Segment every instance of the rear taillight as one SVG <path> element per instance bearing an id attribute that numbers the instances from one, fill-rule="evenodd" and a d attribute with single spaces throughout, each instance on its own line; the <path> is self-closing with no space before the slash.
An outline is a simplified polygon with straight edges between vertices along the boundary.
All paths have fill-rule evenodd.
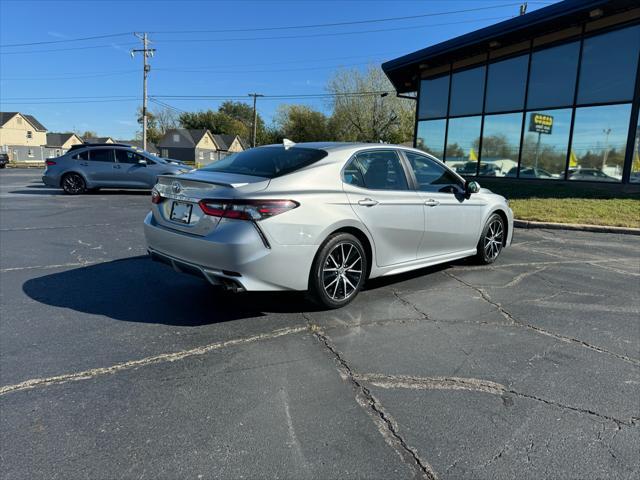
<path id="1" fill-rule="evenodd" d="M 237 219 L 256 221 L 271 217 L 286 212 L 299 206 L 299 203 L 291 200 L 228 200 L 206 199 L 199 202 L 200 207 L 205 214 L 212 216 Z"/>
<path id="2" fill-rule="evenodd" d="M 151 193 L 151 200 L 153 204 L 157 204 L 161 203 L 162 199 L 162 197 L 157 190 L 153 189 Z"/>
<path id="3" fill-rule="evenodd" d="M 48 158 L 45 162 L 45 163 L 47 166 L 51 166 L 56 165 L 56 162 L 54 160 L 50 160 Z"/>

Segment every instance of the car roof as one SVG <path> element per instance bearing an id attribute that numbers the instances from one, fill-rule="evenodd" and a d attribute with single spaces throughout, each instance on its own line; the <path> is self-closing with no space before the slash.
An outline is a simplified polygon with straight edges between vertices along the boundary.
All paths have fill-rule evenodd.
<path id="1" fill-rule="evenodd" d="M 368 148 L 375 148 L 386 149 L 391 148 L 412 151 L 425 155 L 429 155 L 428 153 L 415 148 L 402 145 L 385 143 L 350 142 L 305 142 L 295 143 L 290 147 L 305 148 L 323 150 L 330 152 L 349 150 L 352 151 Z M 277 144 L 265 145 L 257 148 L 270 147 L 283 147 L 282 143 Z"/>
<path id="2" fill-rule="evenodd" d="M 132 146 L 128 144 L 114 143 L 95 143 L 93 144 L 80 144 L 72 145 L 69 150 L 74 150 L 82 148 L 86 148 L 107 147 L 122 147 L 133 148 Z"/>

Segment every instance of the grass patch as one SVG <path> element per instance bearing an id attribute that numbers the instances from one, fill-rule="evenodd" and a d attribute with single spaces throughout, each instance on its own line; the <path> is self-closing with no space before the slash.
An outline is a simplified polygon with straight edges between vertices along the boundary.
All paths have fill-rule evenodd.
<path id="1" fill-rule="evenodd" d="M 600 199 L 566 198 L 559 199 L 534 197 L 527 199 L 514 199 L 509 201 L 516 219 L 549 222 L 600 225 L 640 228 L 640 200 L 634 199 Z"/>
<path id="2" fill-rule="evenodd" d="M 560 223 L 571 223 L 640 228 L 640 186 L 617 185 L 576 184 L 543 182 L 533 183 L 500 180 L 480 179 L 481 185 L 508 198 L 516 219 Z"/>

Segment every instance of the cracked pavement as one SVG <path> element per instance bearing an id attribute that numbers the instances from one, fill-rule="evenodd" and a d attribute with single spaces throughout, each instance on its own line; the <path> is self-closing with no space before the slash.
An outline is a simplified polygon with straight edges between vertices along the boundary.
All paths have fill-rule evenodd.
<path id="1" fill-rule="evenodd" d="M 149 202 L 148 193 L 105 192 L 72 198 L 38 184 L 39 170 L 0 171 L 0 474 L 1 478 L 375 478 L 478 479 L 603 478 L 636 479 L 640 474 L 640 247 L 639 237 L 579 232 L 516 230 L 513 244 L 493 266 L 478 267 L 464 261 L 374 281 L 345 309 L 323 312 L 312 308 L 300 294 L 221 294 L 198 279 L 176 273 L 146 259 L 141 224 Z"/>

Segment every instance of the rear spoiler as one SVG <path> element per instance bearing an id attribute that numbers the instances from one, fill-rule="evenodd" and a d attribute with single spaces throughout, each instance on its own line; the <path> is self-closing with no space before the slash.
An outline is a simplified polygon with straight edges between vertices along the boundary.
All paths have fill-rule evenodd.
<path id="1" fill-rule="evenodd" d="M 219 181 L 200 179 L 184 179 L 184 182 L 204 183 L 214 185 L 225 187 L 235 188 L 239 188 L 245 186 L 249 184 L 249 182 L 232 183 Z M 159 183 L 163 183 L 166 185 L 171 185 L 171 182 L 179 180 L 183 177 L 182 176 L 172 175 L 159 175 L 158 177 Z M 166 182 L 162 182 L 163 179 L 167 180 Z"/>

